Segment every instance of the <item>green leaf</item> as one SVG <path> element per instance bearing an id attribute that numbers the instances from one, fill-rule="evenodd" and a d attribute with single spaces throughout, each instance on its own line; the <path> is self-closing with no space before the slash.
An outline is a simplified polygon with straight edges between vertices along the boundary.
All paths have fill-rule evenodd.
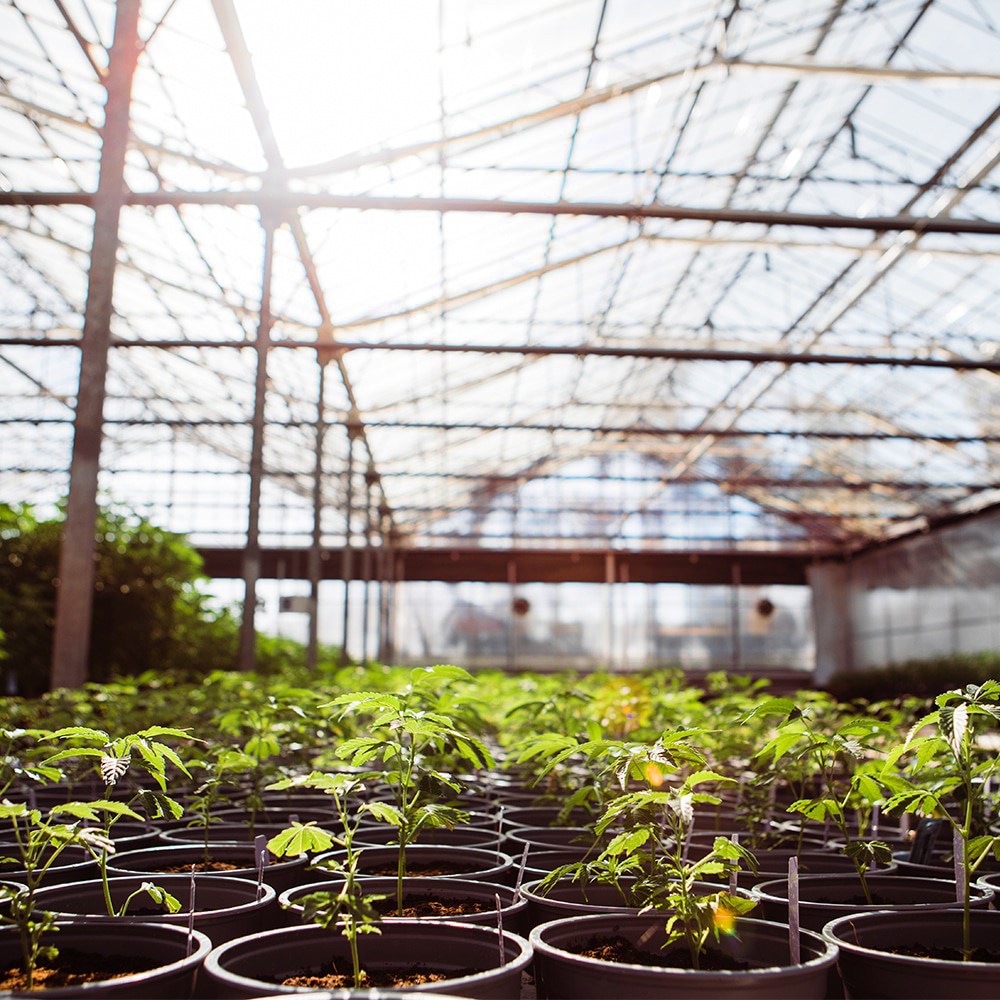
<path id="1" fill-rule="evenodd" d="M 143 882 L 140 888 L 145 891 L 152 901 L 158 905 L 164 906 L 168 913 L 177 913 L 181 908 L 181 902 L 174 896 L 161 887 L 149 882 Z"/>
<path id="2" fill-rule="evenodd" d="M 604 849 L 602 855 L 613 855 L 630 854 L 647 842 L 651 834 L 649 830 L 644 828 L 634 830 L 621 833 L 614 837 Z"/>
<path id="3" fill-rule="evenodd" d="M 61 739 L 73 737 L 96 740 L 105 745 L 111 742 L 109 734 L 103 731 L 87 727 L 79 726 L 60 728 L 51 734 L 52 739 Z"/>
<path id="4" fill-rule="evenodd" d="M 296 857 L 328 850 L 342 842 L 332 833 L 316 826 L 312 821 L 306 824 L 295 823 L 289 828 L 275 835 L 266 844 L 271 853 L 279 857 L 292 856 Z"/>
<path id="5" fill-rule="evenodd" d="M 405 821 L 403 813 L 395 806 L 385 802 L 380 802 L 376 801 L 362 804 L 359 810 L 369 813 L 379 820 L 394 826 L 399 827 L 403 825 Z"/>

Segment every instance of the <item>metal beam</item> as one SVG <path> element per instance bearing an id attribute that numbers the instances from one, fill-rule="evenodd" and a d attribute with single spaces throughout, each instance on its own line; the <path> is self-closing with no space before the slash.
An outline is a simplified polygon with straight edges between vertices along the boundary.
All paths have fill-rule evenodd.
<path id="1" fill-rule="evenodd" d="M 125 196 L 125 205 L 144 207 L 183 205 L 250 206 L 281 212 L 292 208 L 476 213 L 509 215 L 518 214 L 607 217 L 638 219 L 690 220 L 720 223 L 894 232 L 1000 235 L 1000 220 L 902 215 L 854 217 L 828 213 L 813 213 L 726 208 L 705 208 L 660 204 L 641 205 L 593 202 L 538 202 L 483 199 L 341 195 L 323 192 L 261 191 L 162 191 L 130 192 Z M 27 206 L 92 205 L 95 195 L 88 192 L 22 192 L 0 191 L 0 206 Z"/>
<path id="2" fill-rule="evenodd" d="M 116 8 L 114 34 L 106 83 L 107 98 L 97 195 L 93 197 L 94 221 L 83 332 L 66 523 L 60 553 L 56 613 L 50 681 L 52 688 L 81 686 L 87 681 L 95 571 L 94 559 L 98 485 L 104 403 L 120 216 L 125 188 L 124 167 L 129 134 L 132 83 L 140 49 L 138 26 L 141 0 L 120 0 Z"/>
<path id="3" fill-rule="evenodd" d="M 977 443 L 1000 444 L 1000 434 L 954 435 L 900 431 L 867 431 L 802 429 L 783 427 L 763 429 L 729 427 L 717 429 L 702 427 L 658 427 L 647 425 L 573 425 L 546 423 L 491 424 L 475 422 L 368 420 L 363 425 L 368 430 L 380 428 L 399 430 L 463 430 L 481 432 L 535 431 L 548 433 L 565 432 L 585 433 L 596 437 L 668 437 L 689 438 L 710 436 L 717 439 L 762 438 L 780 437 L 829 440 L 894 441 L 899 440 L 932 442 L 948 445 Z M 244 427 L 247 421 L 238 419 L 163 419 L 106 419 L 103 424 L 110 426 L 189 427 Z M 60 425 L 70 422 L 64 419 L 20 417 L 0 420 L 0 424 Z M 288 428 L 313 427 L 315 420 L 282 420 L 277 426 Z M 363 424 L 356 421 L 334 418 L 328 424 L 356 430 Z M 672 477 L 665 477 L 664 482 L 673 481 Z"/>
<path id="4" fill-rule="evenodd" d="M 822 558 L 837 558 L 837 552 L 805 553 L 796 550 L 769 552 L 719 551 L 684 551 L 658 552 L 612 549 L 497 549 L 447 547 L 430 549 L 391 549 L 399 575 L 397 581 L 491 582 L 509 583 L 509 561 L 516 560 L 518 583 L 606 582 L 607 554 L 614 552 L 617 579 L 637 583 L 665 583 L 732 584 L 732 565 L 739 564 L 742 585 L 806 584 L 806 567 Z M 261 550 L 261 575 L 272 579 L 309 579 L 309 548 L 270 548 Z M 238 578 L 241 564 L 241 549 L 199 547 L 206 574 L 215 578 Z M 324 548 L 322 566 L 324 579 L 344 580 L 347 560 L 344 548 Z M 360 566 L 349 572 L 352 580 L 363 579 Z"/>
<path id="5" fill-rule="evenodd" d="M 504 355 L 633 358 L 655 360 L 763 363 L 841 365 L 1000 371 L 1000 361 L 996 358 L 934 357 L 803 352 L 774 349 L 735 349 L 616 346 L 583 343 L 568 345 L 520 344 L 455 344 L 424 342 L 364 341 L 337 341 L 325 342 L 273 339 L 270 348 L 318 350 L 322 355 L 330 352 L 338 355 L 353 351 L 368 351 L 494 354 Z M 114 339 L 110 346 L 114 348 L 181 349 L 194 347 L 201 349 L 242 349 L 255 347 L 255 340 L 134 340 Z M 33 347 L 80 347 L 81 338 L 0 337 L 0 346 Z"/>

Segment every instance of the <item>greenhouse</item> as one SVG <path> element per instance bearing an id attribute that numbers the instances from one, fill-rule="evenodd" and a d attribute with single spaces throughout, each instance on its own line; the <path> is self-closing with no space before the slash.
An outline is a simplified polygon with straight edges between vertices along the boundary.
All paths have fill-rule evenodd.
<path id="1" fill-rule="evenodd" d="M 95 524 L 104 509 L 183 537 L 199 553 L 212 603 L 239 609 L 241 670 L 255 667 L 254 633 L 296 640 L 310 664 L 325 644 L 356 660 L 528 670 L 728 670 L 822 682 L 843 671 L 1000 648 L 999 210 L 1000 12 L 975 0 L 753 0 L 538 0 L 335 3 L 318 0 L 9 0 L 0 11 L 0 207 L 2 270 L 0 497 L 14 523 L 26 507 L 37 520 L 65 518 L 53 629 L 52 683 L 75 686 L 88 676 Z"/>
<path id="2" fill-rule="evenodd" d="M 8 0 L 0 4 L 0 996 L 173 1000 L 460 998 L 471 1000 L 1000 998 L 1000 3 L 969 0 Z"/>

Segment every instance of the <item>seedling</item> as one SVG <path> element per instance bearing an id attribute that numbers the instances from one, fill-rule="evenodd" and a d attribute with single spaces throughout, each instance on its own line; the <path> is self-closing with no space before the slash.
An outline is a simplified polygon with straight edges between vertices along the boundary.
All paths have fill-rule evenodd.
<path id="1" fill-rule="evenodd" d="M 590 879 L 616 883 L 626 900 L 646 911 L 669 912 L 665 925 L 666 945 L 682 940 L 687 947 L 692 968 L 699 969 L 706 941 L 732 931 L 733 920 L 753 908 L 753 901 L 722 890 L 706 894 L 699 893 L 696 883 L 707 878 L 729 875 L 745 865 L 756 871 L 756 859 L 743 847 L 723 837 L 716 838 L 711 850 L 698 859 L 690 860 L 688 838 L 696 804 L 719 804 L 719 797 L 697 787 L 708 784 L 730 783 L 734 780 L 707 769 L 696 770 L 676 785 L 665 785 L 664 776 L 680 772 L 679 762 L 705 763 L 703 754 L 688 742 L 691 732 L 668 734 L 643 753 L 633 743 L 626 757 L 614 752 L 612 768 L 623 789 L 630 779 L 646 781 L 646 789 L 628 792 L 610 802 L 594 829 L 600 837 L 614 828 L 620 829 L 595 862 L 581 862 L 554 870 L 541 884 L 542 891 L 565 875 L 585 882 Z M 636 879 L 626 893 L 621 882 L 626 874 Z M 620 752 L 618 745 L 608 749 Z"/>
<path id="2" fill-rule="evenodd" d="M 304 921 L 319 924 L 326 928 L 341 926 L 341 933 L 348 938 L 351 955 L 354 987 L 360 990 L 366 978 L 360 964 L 357 943 L 359 933 L 378 933 L 379 913 L 372 904 L 381 897 L 362 893 L 356 875 L 361 851 L 354 845 L 354 837 L 363 819 L 364 811 L 352 812 L 352 797 L 364 789 L 362 783 L 351 775 L 314 772 L 308 775 L 283 780 L 267 787 L 277 790 L 300 788 L 318 789 L 331 796 L 339 820 L 340 832 L 336 833 L 319 828 L 313 823 L 296 823 L 270 839 L 268 849 L 278 857 L 291 857 L 327 851 L 336 846 L 344 851 L 343 859 L 325 859 L 322 864 L 326 869 L 344 876 L 340 890 L 311 893 L 302 898 Z"/>
<path id="3" fill-rule="evenodd" d="M 923 717 L 911 728 L 904 742 L 889 751 L 880 778 L 890 795 L 885 804 L 886 810 L 945 817 L 954 833 L 962 853 L 958 866 L 959 888 L 963 902 L 963 958 L 970 959 L 970 886 L 973 874 L 990 854 L 1000 860 L 1000 836 L 977 828 L 976 817 L 982 813 L 987 782 L 996 775 L 1000 766 L 996 752 L 980 745 L 983 728 L 996 729 L 1000 723 L 1000 681 L 992 680 L 943 693 L 935 699 L 936 709 Z M 911 776 L 899 771 L 899 763 L 907 757 L 912 761 Z M 923 776 L 929 771 L 929 781 Z"/>
<path id="4" fill-rule="evenodd" d="M 190 778 L 189 770 L 171 747 L 161 741 L 159 737 L 190 738 L 187 730 L 156 726 L 115 739 L 105 731 L 76 726 L 60 729 L 51 734 L 51 739 L 67 745 L 45 760 L 46 765 L 73 758 L 96 758 L 101 776 L 110 794 L 135 763 L 155 780 L 159 789 L 137 788 L 126 803 L 104 798 L 91 801 L 70 803 L 62 807 L 78 820 L 98 824 L 98 830 L 84 842 L 99 865 L 108 915 L 115 915 L 116 911 L 111 895 L 107 871 L 107 857 L 114 849 L 112 833 L 115 824 L 125 818 L 143 822 L 143 817 L 132 808 L 132 804 L 141 804 L 150 818 L 168 817 L 179 818 L 183 812 L 181 805 L 166 793 L 168 765 L 172 765 Z"/>
<path id="5" fill-rule="evenodd" d="M 428 827 L 449 827 L 468 821 L 468 813 L 446 803 L 461 791 L 461 783 L 443 769 L 443 763 L 457 760 L 476 769 L 494 766 L 492 755 L 478 737 L 457 727 L 448 711 L 463 704 L 448 691 L 453 682 L 473 679 L 465 670 L 451 665 L 412 670 L 410 685 L 401 693 L 367 692 L 342 695 L 329 703 L 342 717 L 359 713 L 370 716 L 370 734 L 347 740 L 337 750 L 339 756 L 361 771 L 365 780 L 384 781 L 392 790 L 394 802 L 368 802 L 364 808 L 371 816 L 396 828 L 399 847 L 397 873 L 397 909 L 402 914 L 403 880 L 406 873 L 406 848 L 417 840 L 422 830 Z M 371 768 L 376 761 L 383 767 Z"/>
<path id="6" fill-rule="evenodd" d="M 812 712 L 788 698 L 771 698 L 761 703 L 748 716 L 774 714 L 785 716 L 775 734 L 753 758 L 764 767 L 775 767 L 780 760 L 789 760 L 813 778 L 808 784 L 815 789 L 815 794 L 792 801 L 787 810 L 815 821 L 832 824 L 843 843 L 843 851 L 853 862 L 868 905 L 873 901 L 866 874 L 873 865 L 892 861 L 892 851 L 888 844 L 879 840 L 864 841 L 854 836 L 848 818 L 849 807 L 860 800 L 881 798 L 880 788 L 872 778 L 873 762 L 865 758 L 874 737 L 887 737 L 887 727 L 876 719 L 849 718 L 833 731 L 825 731 L 817 724 Z"/>

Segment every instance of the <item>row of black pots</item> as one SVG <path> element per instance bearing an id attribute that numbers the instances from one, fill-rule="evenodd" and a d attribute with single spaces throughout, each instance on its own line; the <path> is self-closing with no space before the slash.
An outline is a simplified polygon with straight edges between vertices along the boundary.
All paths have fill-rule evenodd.
<path id="1" fill-rule="evenodd" d="M 903 911 L 927 911 L 939 906 L 955 907 L 957 904 L 954 898 L 954 884 L 945 884 L 940 887 L 941 895 L 939 899 L 928 901 L 924 898 L 928 887 L 923 885 L 918 887 L 908 886 L 911 890 L 919 888 L 921 895 L 918 899 L 912 896 L 903 902 Z M 197 930 L 205 930 L 217 945 L 221 939 L 232 935 L 239 930 L 246 930 L 245 926 L 229 924 L 223 929 L 217 920 L 214 924 L 206 918 L 200 921 L 196 917 L 195 926 Z M 894 891 L 908 882 L 922 882 L 927 880 L 909 880 L 898 877 L 873 876 L 871 881 L 876 884 L 872 887 L 881 893 L 890 889 Z M 105 926 L 107 932 L 113 929 L 115 937 L 120 927 L 144 922 L 142 917 L 131 918 L 107 918 L 95 922 Z M 829 909 L 820 909 L 821 918 L 814 920 L 803 911 L 802 918 L 803 925 L 814 932 L 821 930 L 825 924 L 824 920 L 833 912 Z M 85 891 L 90 893 L 90 901 L 86 907 L 97 913 L 103 905 L 103 896 L 98 883 L 90 885 Z M 131 880 L 112 880 L 116 897 L 137 887 L 141 880 L 137 877 Z M 198 911 L 205 896 L 204 888 L 211 882 L 226 882 L 224 878 L 217 877 L 199 876 L 197 880 L 199 897 Z M 169 886 L 170 891 L 184 900 L 184 884 L 190 882 L 185 876 L 173 876 Z M 844 900 L 844 913 L 856 916 L 864 911 L 852 900 Z M 810 881 L 807 877 L 800 884 L 800 891 L 808 898 Z M 769 918 L 774 915 L 764 912 L 764 923 L 783 923 Z M 552 996 L 577 995 L 606 995 L 604 994 L 551 993 Z M 265 907 L 270 905 L 273 900 L 273 893 L 260 909 L 263 917 Z M 68 892 L 76 891 L 78 900 L 82 887 L 65 887 Z M 40 904 L 48 906 L 48 898 L 40 892 Z M 856 883 L 853 878 L 849 880 L 851 891 L 856 892 Z M 779 908 L 782 901 L 780 889 L 775 895 Z M 230 888 L 235 888 L 236 884 L 245 880 L 230 880 Z M 183 921 L 179 918 L 174 922 L 179 924 L 187 922 L 187 915 L 183 914 Z M 758 888 L 758 893 L 764 898 L 767 894 L 762 888 Z M 612 915 L 623 918 L 629 914 L 617 913 Z M 824 887 L 824 892 L 831 892 L 829 884 Z M 53 898 L 57 894 L 51 890 L 47 890 Z M 595 905 L 596 900 L 590 900 L 591 905 Z M 525 896 L 530 890 L 530 885 L 526 889 Z M 257 887 L 249 883 L 256 892 Z M 766 898 L 764 902 L 775 902 Z M 246 994 L 223 994 L 227 995 L 248 995 Z M 537 927 L 533 927 L 531 933 L 533 934 Z M 244 919 L 247 914 L 240 914 Z M 787 890 L 785 903 L 787 907 Z M 828 907 L 829 903 L 820 905 Z M 163 918 L 156 917 L 157 922 Z M 984 894 L 981 899 L 987 900 Z M 250 995 L 260 995 L 258 992 Z M 769 995 L 783 995 L 773 993 Z M 774 988 L 768 985 L 767 989 Z M 794 993 L 790 995 L 801 995 Z"/>
<path id="2" fill-rule="evenodd" d="M 799 960 L 794 963 L 788 925 L 754 918 L 741 920 L 739 935 L 722 936 L 712 950 L 748 967 L 716 971 L 611 962 L 579 954 L 588 940 L 622 938 L 639 951 L 668 958 L 675 945 L 662 949 L 663 921 L 647 914 L 597 914 L 552 920 L 533 928 L 527 938 L 491 927 L 403 920 L 384 926 L 380 935 L 362 935 L 358 942 L 362 966 L 374 974 L 389 968 L 418 964 L 440 970 L 444 981 L 409 988 L 401 994 L 518 1000 L 522 993 L 522 974 L 533 967 L 538 997 L 548 1000 L 599 998 L 822 998 L 830 995 L 830 973 L 837 967 L 846 998 L 994 998 L 1000 985 L 1000 966 L 994 962 L 915 958 L 897 952 L 923 939 L 954 949 L 961 945 L 961 917 L 957 910 L 915 915 L 879 911 L 831 920 L 820 933 L 804 930 L 797 937 Z M 160 924 L 135 924 L 121 930 L 111 944 L 102 927 L 85 922 L 60 927 L 60 944 L 100 955 L 116 950 L 162 958 L 157 971 L 90 985 L 85 992 L 70 989 L 45 991 L 54 1000 L 68 996 L 146 997 L 263 998 L 304 992 L 281 983 L 286 976 L 319 971 L 333 958 L 341 969 L 347 965 L 347 939 L 312 924 L 241 936 L 212 948 L 203 934 Z M 994 948 L 1000 929 L 1000 912 L 976 911 L 970 924 L 974 948 Z M 323 991 L 315 996 L 394 996 L 392 992 Z M 10 960 L 10 940 L 0 944 L 0 958 Z"/>

